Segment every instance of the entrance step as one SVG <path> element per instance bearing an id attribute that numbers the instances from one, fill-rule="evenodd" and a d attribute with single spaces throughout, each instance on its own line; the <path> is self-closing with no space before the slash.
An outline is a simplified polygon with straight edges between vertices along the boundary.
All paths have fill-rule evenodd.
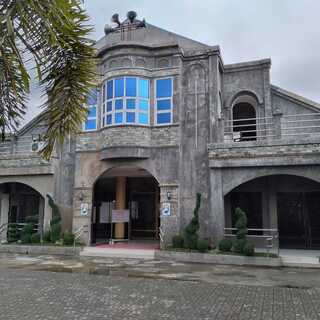
<path id="1" fill-rule="evenodd" d="M 320 251 L 312 250 L 280 250 L 279 254 L 281 258 L 283 265 L 283 266 L 298 267 L 313 267 L 320 268 Z"/>
<path id="2" fill-rule="evenodd" d="M 85 257 L 95 257 L 110 258 L 108 257 L 117 258 L 128 258 L 143 259 L 147 259 L 151 260 L 155 258 L 155 251 L 157 250 L 145 249 L 136 249 L 128 248 L 130 249 L 122 248 L 104 248 L 90 247 L 86 247 L 81 251 L 80 256 Z"/>

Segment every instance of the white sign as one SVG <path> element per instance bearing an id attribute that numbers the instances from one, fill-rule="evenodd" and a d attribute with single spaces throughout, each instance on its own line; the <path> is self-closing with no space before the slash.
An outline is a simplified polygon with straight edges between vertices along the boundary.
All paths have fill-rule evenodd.
<path id="1" fill-rule="evenodd" d="M 89 207 L 88 203 L 81 203 L 80 208 L 80 215 L 83 216 L 87 216 L 88 214 Z"/>
<path id="2" fill-rule="evenodd" d="M 162 215 L 165 216 L 170 216 L 171 214 L 171 204 L 169 203 L 163 203 L 162 206 Z"/>
<path id="3" fill-rule="evenodd" d="M 129 222 L 129 210 L 125 210 L 127 209 L 123 210 L 112 210 L 112 223 L 125 223 Z"/>

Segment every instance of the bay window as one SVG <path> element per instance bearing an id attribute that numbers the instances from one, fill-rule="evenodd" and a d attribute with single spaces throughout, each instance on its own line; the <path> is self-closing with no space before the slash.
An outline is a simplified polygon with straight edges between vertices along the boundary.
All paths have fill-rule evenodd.
<path id="1" fill-rule="evenodd" d="M 150 83 L 148 79 L 136 77 L 120 77 L 112 79 L 106 81 L 103 86 L 103 96 L 102 119 L 102 127 L 113 125 L 130 124 L 149 125 L 150 89 Z"/>

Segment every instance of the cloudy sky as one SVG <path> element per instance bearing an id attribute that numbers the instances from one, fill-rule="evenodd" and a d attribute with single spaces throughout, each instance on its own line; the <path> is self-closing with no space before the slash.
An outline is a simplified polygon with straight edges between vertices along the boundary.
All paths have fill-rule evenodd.
<path id="1" fill-rule="evenodd" d="M 110 19 L 113 13 L 118 13 L 123 20 L 128 10 L 135 10 L 140 18 L 144 18 L 150 23 L 171 31 L 210 45 L 220 45 L 225 64 L 271 57 L 272 61 L 271 78 L 272 83 L 316 101 L 320 102 L 320 0 L 159 0 L 85 0 L 85 4 L 95 30 L 92 37 L 98 39 L 103 36 L 103 28 L 106 23 L 110 23 Z M 26 120 L 28 120 L 39 112 L 39 91 L 34 87 L 30 101 L 30 105 Z"/>

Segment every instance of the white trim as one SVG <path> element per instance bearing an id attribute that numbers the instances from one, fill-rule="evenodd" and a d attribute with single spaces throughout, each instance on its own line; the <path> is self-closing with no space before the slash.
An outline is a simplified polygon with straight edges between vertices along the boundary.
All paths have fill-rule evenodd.
<path id="1" fill-rule="evenodd" d="M 174 81 L 174 77 L 170 76 L 169 77 L 165 77 L 155 78 L 154 81 L 154 126 L 163 126 L 170 125 L 174 123 L 173 115 L 173 111 L 174 107 L 173 102 L 174 84 L 173 86 Z M 170 79 L 171 81 L 171 93 L 172 93 L 171 97 L 159 98 L 157 98 L 157 81 L 160 80 L 167 80 L 165 79 Z M 163 100 L 170 100 L 171 105 L 170 109 L 166 110 L 162 110 L 158 111 L 157 108 L 157 102 Z M 157 115 L 163 113 L 170 113 L 171 115 L 170 120 L 172 121 L 165 123 L 158 123 L 157 120 Z"/>

